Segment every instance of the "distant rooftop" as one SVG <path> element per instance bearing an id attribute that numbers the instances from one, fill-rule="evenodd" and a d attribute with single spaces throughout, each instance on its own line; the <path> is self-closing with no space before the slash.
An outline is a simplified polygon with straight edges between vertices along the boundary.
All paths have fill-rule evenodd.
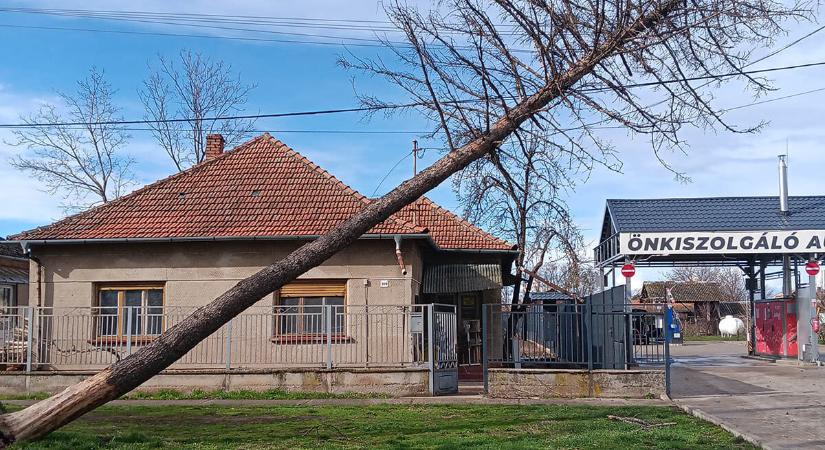
<path id="1" fill-rule="evenodd" d="M 572 300 L 572 298 L 566 294 L 560 292 L 554 291 L 548 291 L 544 292 L 530 292 L 530 299 L 533 301 L 557 301 L 561 300 L 564 301 L 568 300 Z"/>
<path id="2" fill-rule="evenodd" d="M 719 284 L 715 282 L 695 281 L 685 281 L 681 282 L 671 281 L 646 281 L 643 285 L 640 297 L 643 302 L 653 302 L 658 303 L 667 301 L 667 290 L 670 289 L 674 301 L 679 302 L 688 302 L 729 301 L 734 300 L 724 293 Z"/>

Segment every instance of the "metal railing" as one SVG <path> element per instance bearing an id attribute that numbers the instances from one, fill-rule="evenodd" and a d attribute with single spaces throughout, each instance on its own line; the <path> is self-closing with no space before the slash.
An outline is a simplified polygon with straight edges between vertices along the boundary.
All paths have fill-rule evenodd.
<path id="1" fill-rule="evenodd" d="M 307 305 L 303 306 L 271 306 L 253 307 L 236 317 L 200 343 L 170 367 L 177 368 L 242 369 L 283 368 L 426 367 L 428 363 L 425 327 L 428 305 Z M 77 308 L 53 307 L 15 307 L 0 311 L 0 366 L 8 370 L 79 370 L 100 369 L 130 355 L 191 314 L 195 308 L 122 306 Z"/>
<path id="2" fill-rule="evenodd" d="M 632 309 L 632 305 L 603 307 L 569 303 L 565 304 L 535 304 L 514 308 L 510 305 L 484 305 L 483 337 L 484 370 L 490 367 L 541 368 L 615 369 L 629 369 L 647 366 L 663 366 L 668 359 L 665 335 L 665 312 L 654 312 Z"/>

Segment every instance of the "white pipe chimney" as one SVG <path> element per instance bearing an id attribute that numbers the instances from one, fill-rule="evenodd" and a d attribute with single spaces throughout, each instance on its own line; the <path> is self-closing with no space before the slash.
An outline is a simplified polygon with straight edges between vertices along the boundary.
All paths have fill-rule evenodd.
<path id="1" fill-rule="evenodd" d="M 789 214 L 788 197 L 787 163 L 785 155 L 779 155 L 779 194 L 780 210 L 781 214 L 785 215 Z"/>

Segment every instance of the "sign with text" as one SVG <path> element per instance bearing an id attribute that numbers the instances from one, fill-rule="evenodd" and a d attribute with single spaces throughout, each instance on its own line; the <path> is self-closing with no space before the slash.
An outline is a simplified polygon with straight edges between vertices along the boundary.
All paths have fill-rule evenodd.
<path id="1" fill-rule="evenodd" d="M 672 254 L 677 255 L 722 254 L 815 253 L 825 252 L 825 230 L 801 230 L 799 231 L 763 231 L 741 232 L 659 232 L 621 233 L 619 237 L 621 253 L 627 255 L 654 255 Z"/>

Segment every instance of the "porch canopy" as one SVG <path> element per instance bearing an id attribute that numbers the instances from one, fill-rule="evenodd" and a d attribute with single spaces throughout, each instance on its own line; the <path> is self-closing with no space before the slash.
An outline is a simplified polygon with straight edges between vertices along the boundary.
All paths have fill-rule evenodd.
<path id="1" fill-rule="evenodd" d="M 607 200 L 600 241 L 595 250 L 595 261 L 600 268 L 611 267 L 631 260 L 638 266 L 674 266 L 687 265 L 710 266 L 739 266 L 752 278 L 755 274 L 753 268 L 781 264 L 784 255 L 790 255 L 797 262 L 809 259 L 820 259 L 825 253 L 825 196 L 789 196 L 787 212 L 781 212 L 779 196 L 735 197 Z"/>

